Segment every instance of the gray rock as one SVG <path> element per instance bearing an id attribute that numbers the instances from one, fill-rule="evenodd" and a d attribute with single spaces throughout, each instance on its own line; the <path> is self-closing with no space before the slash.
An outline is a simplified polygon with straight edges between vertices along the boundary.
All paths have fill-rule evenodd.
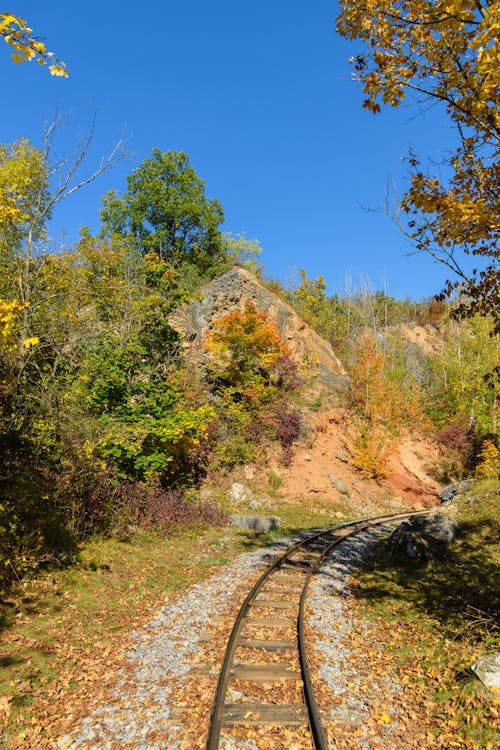
<path id="1" fill-rule="evenodd" d="M 341 494 L 345 495 L 346 497 L 350 497 L 350 491 L 348 486 L 341 480 L 337 478 L 332 474 L 328 474 L 328 477 L 333 486 L 337 488 Z"/>
<path id="2" fill-rule="evenodd" d="M 281 518 L 276 516 L 252 515 L 241 515 L 237 516 L 231 516 L 231 523 L 238 528 L 246 528 L 255 532 L 261 533 L 265 533 L 272 530 L 277 529 L 281 526 Z"/>
<path id="3" fill-rule="evenodd" d="M 258 508 L 261 507 L 261 503 L 258 501 L 254 499 L 252 499 L 248 504 L 248 509 L 253 510 Z"/>
<path id="4" fill-rule="evenodd" d="M 449 504 L 459 495 L 466 493 L 471 486 L 476 480 L 472 479 L 469 479 L 458 482 L 451 484 L 446 487 L 439 493 L 439 497 L 443 505 Z"/>
<path id="5" fill-rule="evenodd" d="M 350 459 L 349 454 L 344 450 L 340 450 L 335 453 L 335 457 L 339 460 L 344 463 L 349 463 Z"/>
<path id="6" fill-rule="evenodd" d="M 489 688 L 496 688 L 500 689 L 500 653 L 498 652 L 481 657 L 470 667 L 482 683 Z"/>
<path id="7" fill-rule="evenodd" d="M 363 717 L 358 707 L 350 704 L 346 704 L 342 705 L 333 705 L 321 714 L 324 721 L 334 721 L 337 725 L 346 726 L 358 727 L 363 725 Z"/>
<path id="8" fill-rule="evenodd" d="M 253 495 L 252 491 L 244 485 L 239 483 L 233 483 L 229 491 L 229 496 L 232 501 L 236 503 L 248 502 L 252 499 Z"/>
<path id="9" fill-rule="evenodd" d="M 437 514 L 430 517 L 418 517 L 403 521 L 390 537 L 390 541 L 393 552 L 404 552 L 411 558 L 424 560 L 437 559 L 443 555 L 447 545 L 457 537 L 458 525 L 444 514 Z"/>
<path id="10" fill-rule="evenodd" d="M 317 377 L 321 385 L 328 389 L 329 395 L 338 398 L 344 397 L 349 383 L 345 369 L 335 354 L 330 343 L 321 337 L 300 318 L 293 308 L 269 290 L 254 276 L 244 268 L 236 267 L 202 287 L 200 298 L 175 310 L 169 318 L 172 327 L 180 333 L 185 342 L 185 346 L 196 352 L 201 350 L 204 336 L 211 328 L 215 320 L 234 310 L 244 310 L 247 303 L 251 302 L 260 311 L 265 311 L 269 317 L 278 327 L 283 340 L 290 346 L 294 357 L 297 361 L 311 361 L 311 353 L 316 363 L 312 369 L 310 376 Z"/>

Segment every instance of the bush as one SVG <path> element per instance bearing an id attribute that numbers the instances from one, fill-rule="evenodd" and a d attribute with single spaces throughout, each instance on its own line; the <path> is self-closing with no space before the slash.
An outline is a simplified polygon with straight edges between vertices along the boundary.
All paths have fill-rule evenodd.
<path id="1" fill-rule="evenodd" d="M 137 481 L 120 479 L 113 470 L 103 469 L 96 471 L 90 466 L 75 466 L 59 475 L 56 497 L 56 501 L 59 511 L 65 515 L 67 525 L 72 534 L 81 538 L 97 532 L 123 536 L 131 525 L 146 529 L 153 528 L 168 536 L 178 529 L 200 523 L 219 525 L 224 522 L 225 516 L 214 503 L 190 501 L 181 490 L 166 490 L 156 481 L 150 484 Z"/>
<path id="2" fill-rule="evenodd" d="M 301 426 L 301 416 L 297 412 L 289 411 L 285 404 L 279 404 L 276 409 L 274 417 L 275 427 L 275 434 L 283 449 L 281 458 L 281 462 L 286 466 L 290 465 L 292 457 L 292 445 L 299 437 Z"/>
<path id="3" fill-rule="evenodd" d="M 169 536 L 178 530 L 200 524 L 206 524 L 214 526 L 223 525 L 227 520 L 227 516 L 214 502 L 197 500 L 188 497 L 179 490 L 165 490 L 157 484 L 149 485 L 129 481 L 120 483 L 120 509 L 123 517 L 128 523 L 144 529 L 153 528 L 165 535 Z"/>
<path id="4" fill-rule="evenodd" d="M 463 416 L 459 415 L 444 428 L 436 433 L 436 441 L 444 450 L 447 456 L 447 469 L 450 474 L 457 474 L 461 477 L 466 470 L 470 468 L 473 461 L 475 449 L 475 443 L 473 431 Z"/>
<path id="5" fill-rule="evenodd" d="M 478 457 L 478 463 L 475 470 L 476 477 L 480 479 L 500 479 L 500 451 L 491 440 L 485 440 L 482 444 L 481 450 Z"/>

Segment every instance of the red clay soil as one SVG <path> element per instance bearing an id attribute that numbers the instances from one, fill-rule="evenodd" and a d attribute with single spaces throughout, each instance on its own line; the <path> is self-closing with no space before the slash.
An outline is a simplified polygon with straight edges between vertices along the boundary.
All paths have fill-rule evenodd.
<path id="1" fill-rule="evenodd" d="M 441 486 L 433 477 L 437 472 L 439 461 L 437 449 L 425 440 L 404 435 L 399 439 L 397 448 L 390 461 L 388 475 L 383 481 L 375 482 L 367 477 L 353 465 L 349 453 L 349 441 L 348 437 L 349 415 L 345 410 L 337 409 L 316 416 L 307 440 L 295 446 L 293 458 L 290 467 L 281 466 L 278 454 L 273 456 L 267 461 L 267 471 L 274 469 L 281 478 L 280 497 L 294 501 L 300 497 L 305 499 L 327 501 L 346 500 L 335 481 L 340 479 L 350 490 L 350 504 L 366 512 L 377 511 L 376 505 L 381 502 L 397 503 L 418 509 L 436 504 Z"/>

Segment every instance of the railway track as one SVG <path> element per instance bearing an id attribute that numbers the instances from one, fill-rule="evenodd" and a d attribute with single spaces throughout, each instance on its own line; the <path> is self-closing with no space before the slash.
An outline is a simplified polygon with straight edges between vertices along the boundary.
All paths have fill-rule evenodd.
<path id="1" fill-rule="evenodd" d="M 228 641 L 219 676 L 212 712 L 207 745 L 207 750 L 219 750 L 222 732 L 236 726 L 262 726 L 266 724 L 282 727 L 308 727 L 313 750 L 327 750 L 328 746 L 322 724 L 322 716 L 317 706 L 307 658 L 304 623 L 307 592 L 310 582 L 331 550 L 345 540 L 372 527 L 418 515 L 424 515 L 430 511 L 419 511 L 386 515 L 343 524 L 313 534 L 289 547 L 270 564 L 251 589 L 241 606 Z M 289 680 L 301 680 L 302 702 L 275 703 L 257 702 L 253 698 L 243 699 L 238 691 L 238 702 L 231 702 L 234 686 L 243 683 L 247 693 L 259 692 L 258 687 L 265 683 L 282 683 Z M 264 654 L 281 651 L 286 661 L 262 664 L 245 663 L 243 654 Z M 293 632 L 295 637 L 279 637 L 282 632 Z M 248 635 L 258 629 L 259 637 Z M 249 690 L 253 684 L 257 690 Z"/>

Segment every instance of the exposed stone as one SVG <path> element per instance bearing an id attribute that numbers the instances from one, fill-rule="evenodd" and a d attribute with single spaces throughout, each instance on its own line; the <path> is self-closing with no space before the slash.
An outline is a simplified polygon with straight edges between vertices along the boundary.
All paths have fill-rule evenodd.
<path id="1" fill-rule="evenodd" d="M 276 516 L 252 515 L 241 515 L 237 516 L 231 516 L 231 523 L 238 528 L 246 528 L 258 533 L 264 533 L 279 528 L 281 524 L 281 518 Z"/>
<path id="2" fill-rule="evenodd" d="M 451 503 L 457 496 L 466 493 L 471 486 L 476 480 L 472 479 L 469 479 L 451 484 L 444 488 L 439 494 L 439 498 L 441 499 L 441 503 L 444 505 Z"/>
<path id="3" fill-rule="evenodd" d="M 344 463 L 348 463 L 350 460 L 349 454 L 344 450 L 339 450 L 335 453 L 335 457 L 339 460 Z"/>
<path id="4" fill-rule="evenodd" d="M 252 499 L 253 495 L 252 491 L 247 487 L 240 483 L 233 483 L 229 491 L 229 496 L 231 500 L 235 503 L 249 502 Z"/>
<path id="5" fill-rule="evenodd" d="M 402 522 L 398 528 L 391 534 L 390 540 L 393 552 L 402 552 L 407 554 L 410 558 L 426 560 L 440 558 L 443 554 L 448 543 L 455 539 L 458 531 L 458 525 L 444 514 L 437 514 L 430 517 L 424 517 L 412 518 Z"/>
<path id="6" fill-rule="evenodd" d="M 204 336 L 210 329 L 215 321 L 235 309 L 244 310 L 247 302 L 252 302 L 259 311 L 265 311 L 279 328 L 283 341 L 288 344 L 296 360 L 303 365 L 314 362 L 312 366 L 317 372 L 319 382 L 328 389 L 331 394 L 338 397 L 346 392 L 348 381 L 345 369 L 334 353 L 331 345 L 304 322 L 290 306 L 269 290 L 254 276 L 245 269 L 236 267 L 201 288 L 201 298 L 178 308 L 170 315 L 170 323 L 182 336 L 187 346 L 194 350 L 200 350 Z"/>
<path id="7" fill-rule="evenodd" d="M 253 510 L 258 508 L 261 507 L 261 503 L 255 499 L 252 499 L 248 504 L 248 509 Z"/>
<path id="8" fill-rule="evenodd" d="M 476 675 L 486 687 L 500 689 L 500 653 L 496 652 L 479 658 L 471 667 Z"/>
<path id="9" fill-rule="evenodd" d="M 328 477 L 333 486 L 337 488 L 339 492 L 347 497 L 350 497 L 350 491 L 348 486 L 341 480 L 335 477 L 335 476 L 329 472 Z"/>
<path id="10" fill-rule="evenodd" d="M 341 705 L 332 705 L 327 710 L 320 712 L 324 721 L 333 721 L 337 724 L 343 726 L 359 727 L 363 725 L 363 719 L 359 707 L 354 704 L 345 704 Z"/>
<path id="11" fill-rule="evenodd" d="M 246 480 L 250 480 L 254 479 L 255 475 L 255 467 L 249 465 L 245 465 L 244 467 L 243 465 L 243 473 L 244 477 Z"/>

